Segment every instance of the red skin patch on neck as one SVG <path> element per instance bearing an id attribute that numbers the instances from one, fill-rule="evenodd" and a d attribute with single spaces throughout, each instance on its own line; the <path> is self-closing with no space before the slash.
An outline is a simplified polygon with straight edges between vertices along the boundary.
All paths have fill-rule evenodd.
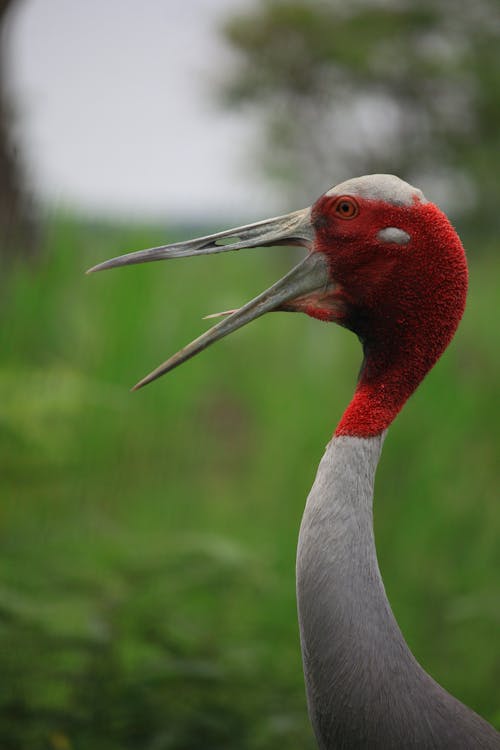
<path id="1" fill-rule="evenodd" d="M 453 337 L 464 310 L 467 290 L 468 276 L 465 254 L 459 238 L 446 216 L 434 205 L 416 203 L 412 206 L 394 206 L 386 203 L 358 199 L 361 214 L 350 222 L 328 215 L 329 198 L 325 196 L 313 206 L 313 220 L 316 230 L 315 250 L 323 252 L 329 259 L 332 278 L 337 284 L 334 307 L 341 312 L 329 318 L 355 331 L 362 341 L 365 358 L 360 378 L 353 397 L 334 434 L 367 437 L 377 435 L 389 426 L 410 396 L 441 355 Z M 396 227 L 408 233 L 412 239 L 405 245 L 381 242 L 377 236 L 378 231 L 386 227 Z M 313 316 L 324 320 L 328 315 L 322 307 L 304 310 Z"/>

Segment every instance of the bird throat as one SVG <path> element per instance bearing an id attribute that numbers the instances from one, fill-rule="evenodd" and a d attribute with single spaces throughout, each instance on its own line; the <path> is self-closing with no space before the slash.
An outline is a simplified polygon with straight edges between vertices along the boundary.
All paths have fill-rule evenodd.
<path id="1" fill-rule="evenodd" d="M 388 428 L 406 402 L 439 358 L 452 338 L 459 320 L 445 315 L 438 320 L 434 319 L 429 322 L 401 324 L 401 330 L 386 330 L 376 335 L 368 342 L 363 342 L 364 358 L 355 392 L 335 431 L 335 436 L 348 435 L 367 438 L 378 435 Z"/>
<path id="2" fill-rule="evenodd" d="M 387 429 L 439 356 L 440 352 L 433 357 L 431 352 L 424 358 L 421 348 L 415 342 L 398 350 L 397 345 L 386 345 L 382 348 L 364 346 L 364 358 L 355 392 L 335 431 L 335 436 L 348 435 L 359 437 L 373 437 L 380 434 Z"/>

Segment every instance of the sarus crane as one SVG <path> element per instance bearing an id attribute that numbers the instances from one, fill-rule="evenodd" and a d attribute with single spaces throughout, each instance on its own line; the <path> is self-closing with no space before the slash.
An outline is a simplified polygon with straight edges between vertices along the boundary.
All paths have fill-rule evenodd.
<path id="1" fill-rule="evenodd" d="M 131 253 L 96 265 L 91 271 L 163 259 L 218 253 L 260 246 L 303 245 L 308 255 L 278 282 L 239 309 L 222 313 L 223 319 L 139 382 L 136 389 L 168 372 L 219 339 L 269 311 L 301 311 L 317 319 L 336 322 L 356 333 L 362 343 L 363 363 L 355 391 L 325 451 L 305 507 L 300 530 L 297 557 L 297 594 L 300 635 L 309 714 L 319 747 L 324 750 L 355 749 L 380 750 L 467 750 L 500 748 L 500 734 L 480 716 L 453 697 L 427 674 L 413 656 L 393 615 L 379 571 L 374 538 L 372 508 L 375 473 L 388 427 L 452 339 L 464 311 L 469 273 L 461 241 L 445 214 L 417 189 L 395 176 L 378 174 L 346 180 L 321 196 L 310 208 L 188 241 Z"/>

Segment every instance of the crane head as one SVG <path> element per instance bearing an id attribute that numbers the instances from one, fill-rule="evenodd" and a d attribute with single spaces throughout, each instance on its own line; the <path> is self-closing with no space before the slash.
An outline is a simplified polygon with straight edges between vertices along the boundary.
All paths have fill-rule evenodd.
<path id="1" fill-rule="evenodd" d="M 445 215 L 418 190 L 395 176 L 379 174 L 347 180 L 322 195 L 310 208 L 192 240 L 130 253 L 104 262 L 91 268 L 89 272 L 164 259 L 210 254 L 255 247 L 282 245 L 303 245 L 307 251 L 305 258 L 286 275 L 257 297 L 235 310 L 140 381 L 133 389 L 139 388 L 171 370 L 211 344 L 265 313 L 272 311 L 300 311 L 318 319 L 336 322 L 356 332 L 365 346 L 365 362 L 360 382 L 361 386 L 385 379 L 388 384 L 392 370 L 398 371 L 397 381 L 403 393 L 395 401 L 403 403 L 450 341 L 463 312 L 467 287 L 467 268 L 460 240 Z M 392 419 L 401 406 L 391 409 Z"/>

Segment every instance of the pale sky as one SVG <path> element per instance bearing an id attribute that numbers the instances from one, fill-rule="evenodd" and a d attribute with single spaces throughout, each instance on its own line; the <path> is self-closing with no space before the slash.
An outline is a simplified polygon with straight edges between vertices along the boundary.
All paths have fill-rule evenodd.
<path id="1" fill-rule="evenodd" d="M 279 197 L 260 178 L 254 158 L 258 134 L 257 124 L 243 115 L 222 111 L 216 96 L 217 82 L 233 60 L 219 32 L 222 21 L 232 12 L 255 6 L 252 0 L 19 0 L 19 9 L 12 22 L 9 39 L 10 82 L 17 106 L 19 136 L 36 193 L 51 204 L 76 207 L 84 212 L 121 213 L 158 218 L 223 217 L 261 218 L 280 211 Z"/>

